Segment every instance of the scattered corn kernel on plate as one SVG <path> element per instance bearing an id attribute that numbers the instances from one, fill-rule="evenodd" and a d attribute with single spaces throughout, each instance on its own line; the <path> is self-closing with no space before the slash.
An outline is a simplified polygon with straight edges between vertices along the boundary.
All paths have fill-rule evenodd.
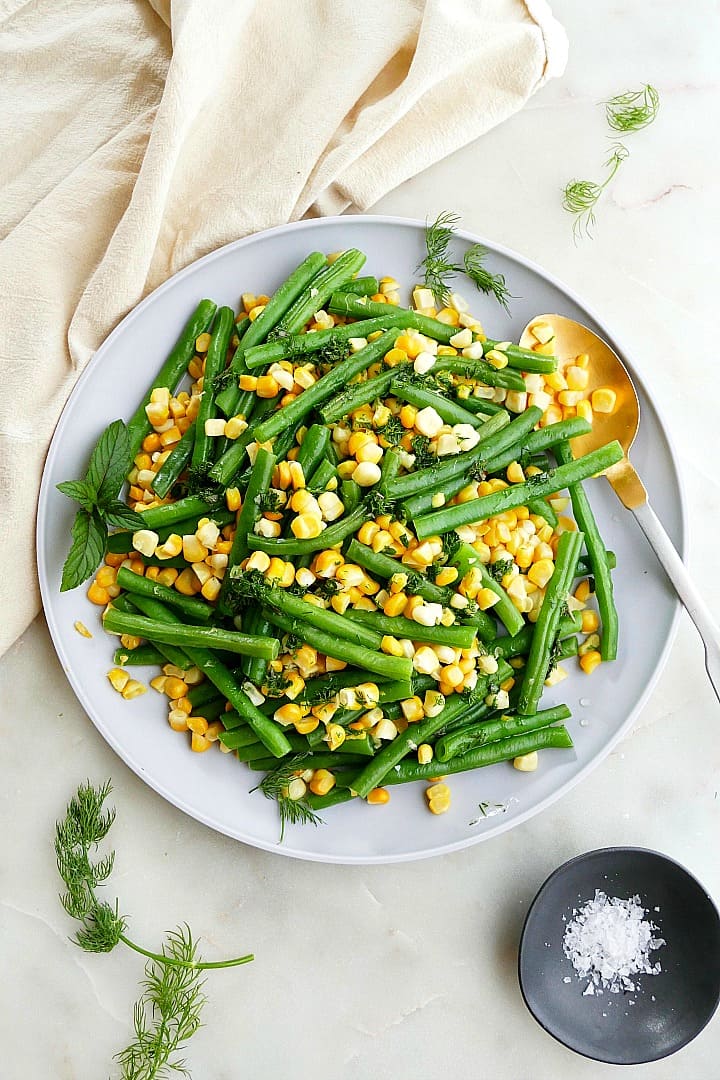
<path id="1" fill-rule="evenodd" d="M 402 861 L 457 850 L 512 827 L 552 803 L 601 761 L 629 728 L 661 672 L 680 607 L 638 528 L 597 473 L 617 459 L 613 444 L 573 461 L 568 442 L 613 403 L 605 388 L 592 389 L 592 356 L 554 359 L 546 324 L 532 325 L 532 350 L 513 345 L 538 311 L 556 311 L 584 323 L 608 341 L 632 372 L 644 417 L 632 457 L 679 552 L 685 538 L 682 494 L 672 445 L 639 373 L 612 335 L 563 285 L 514 253 L 483 241 L 492 275 L 503 275 L 511 295 L 508 311 L 461 275 L 443 297 L 418 286 L 418 267 L 427 253 L 423 222 L 358 215 L 287 225 L 226 246 L 178 273 L 130 313 L 99 349 L 68 401 L 49 450 L 38 505 L 38 562 L 44 609 L 56 650 L 80 701 L 100 733 L 130 767 L 173 805 L 220 832 L 265 849 L 311 860 L 350 863 Z M 110 444 L 128 450 L 126 508 L 105 505 L 98 559 L 64 568 L 75 510 L 55 485 L 85 475 L 93 446 L 104 453 Z M 459 229 L 452 239 L 458 259 L 479 241 Z"/>

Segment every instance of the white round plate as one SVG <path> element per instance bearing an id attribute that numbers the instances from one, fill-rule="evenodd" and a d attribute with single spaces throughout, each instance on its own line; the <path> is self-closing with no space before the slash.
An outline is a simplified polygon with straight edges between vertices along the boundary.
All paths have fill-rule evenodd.
<path id="1" fill-rule="evenodd" d="M 550 805 L 604 758 L 632 723 L 658 678 L 673 637 L 679 604 L 631 514 L 624 511 L 604 479 L 591 480 L 588 487 L 607 546 L 617 553 L 616 592 L 621 627 L 619 659 L 588 678 L 569 660 L 570 677 L 543 696 L 543 704 L 567 702 L 574 716 L 568 723 L 576 748 L 546 751 L 535 774 L 520 774 L 507 763 L 452 778 L 453 801 L 450 813 L 436 817 L 427 813 L 422 784 L 395 787 L 388 807 L 373 808 L 356 801 L 326 811 L 322 826 L 289 827 L 280 845 L 277 807 L 258 792 L 248 793 L 258 777 L 230 755 L 190 753 L 186 739 L 168 728 L 165 699 L 152 691 L 128 703 L 113 690 L 106 678 L 116 641 L 101 631 L 98 608 L 87 601 L 84 587 L 62 595 L 59 590 L 62 565 L 69 546 L 74 506 L 54 488 L 59 481 L 83 476 L 91 449 L 103 428 L 117 417 L 129 418 L 198 301 L 204 296 L 236 308 L 243 291 L 270 294 L 311 249 L 330 252 L 355 245 L 368 255 L 364 272 L 394 276 L 404 286 L 413 284 L 424 247 L 422 222 L 389 217 L 351 216 L 294 223 L 244 239 L 213 252 L 174 276 L 132 311 L 106 340 L 80 378 L 61 416 L 48 455 L 39 498 L 38 561 L 44 609 L 57 653 L 78 698 L 102 736 L 139 776 L 177 807 L 216 830 L 261 848 L 300 858 L 341 863 L 373 863 L 409 860 L 460 849 L 510 828 Z M 468 281 L 457 281 L 488 333 L 499 340 L 517 339 L 527 321 L 540 312 L 558 312 L 587 324 L 613 346 L 632 374 L 642 403 L 642 426 L 632 455 L 659 515 L 681 554 L 685 545 L 683 506 L 676 461 L 666 432 L 635 365 L 609 330 L 562 284 L 520 256 L 485 240 L 493 272 L 503 272 L 514 298 L 509 317 L 493 299 L 477 294 Z M 507 806 L 505 812 L 483 818 L 478 804 Z M 91 640 L 81 637 L 72 626 L 80 618 L 95 634 Z M 459 230 L 458 249 L 479 239 Z M 148 681 L 153 672 L 139 668 L 139 677 Z"/>

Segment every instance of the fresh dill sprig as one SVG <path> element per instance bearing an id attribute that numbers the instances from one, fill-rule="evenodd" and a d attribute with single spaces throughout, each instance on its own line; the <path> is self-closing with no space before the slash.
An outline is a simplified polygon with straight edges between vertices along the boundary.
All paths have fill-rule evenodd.
<path id="1" fill-rule="evenodd" d="M 322 824 L 322 819 L 314 812 L 305 798 L 295 799 L 289 798 L 287 792 L 288 786 L 295 776 L 302 768 L 307 755 L 301 753 L 295 755 L 286 762 L 266 774 L 262 781 L 252 790 L 260 790 L 264 796 L 277 802 L 281 823 L 280 842 L 284 839 L 285 824 Z"/>
<path id="2" fill-rule="evenodd" d="M 615 176 L 621 164 L 627 157 L 629 152 L 623 144 L 619 143 L 612 148 L 610 156 L 605 164 L 609 171 L 604 181 L 600 183 L 588 180 L 571 180 L 564 189 L 563 208 L 576 216 L 572 231 L 577 240 L 583 233 L 592 236 L 592 229 L 596 223 L 595 208 L 603 192 Z"/>
<path id="3" fill-rule="evenodd" d="M 209 475 L 214 464 L 209 461 L 201 461 L 189 470 L 186 487 L 189 494 L 199 496 L 209 503 L 216 503 L 221 499 L 223 488 Z"/>
<path id="4" fill-rule="evenodd" d="M 98 898 L 96 890 L 107 882 L 114 866 L 115 852 L 96 858 L 97 849 L 108 833 L 115 819 L 115 809 L 105 809 L 104 804 L 112 789 L 110 780 L 97 788 L 88 781 L 79 787 L 67 806 L 65 817 L 56 823 L 55 850 L 58 870 L 65 887 L 60 899 L 65 912 L 81 924 L 73 940 L 83 950 L 94 953 L 109 952 L 120 942 L 146 958 L 145 990 L 134 1011 L 135 1040 L 117 1055 L 124 1080 L 159 1080 L 171 1071 L 188 1074 L 182 1062 L 170 1060 L 182 1044 L 193 1035 L 200 1023 L 200 1012 L 205 1000 L 200 973 L 209 969 L 236 966 L 254 960 L 252 955 L 211 963 L 202 962 L 197 955 L 195 943 L 187 926 L 168 933 L 160 954 L 146 949 L 126 936 L 127 917 L 120 914 L 118 901 L 112 904 Z"/>
<path id="5" fill-rule="evenodd" d="M 347 358 L 348 354 L 348 346 L 347 341 L 341 340 L 331 340 L 316 353 L 316 363 L 333 366 Z"/>
<path id="6" fill-rule="evenodd" d="M 651 84 L 646 84 L 639 90 L 626 92 L 615 96 L 604 102 L 607 122 L 612 130 L 625 134 L 641 130 L 651 124 L 655 119 L 659 110 L 659 93 Z"/>
<path id="7" fill-rule="evenodd" d="M 513 565 L 513 561 L 510 559 L 501 559 L 489 564 L 487 568 L 493 579 L 499 583 L 501 583 L 504 576 L 509 573 Z"/>
<path id="8" fill-rule="evenodd" d="M 134 1041 L 114 1056 L 121 1067 L 124 1080 L 151 1080 L 176 1074 L 189 1075 L 184 1061 L 174 1056 L 201 1026 L 201 1013 L 206 1000 L 201 972 L 196 966 L 197 948 L 189 928 L 185 926 L 169 932 L 161 952 L 165 959 L 176 961 L 173 965 L 150 960 L 145 967 L 144 991 L 134 1007 Z"/>
<path id="9" fill-rule="evenodd" d="M 449 247 L 455 231 L 455 226 L 460 220 L 459 214 L 449 211 L 442 211 L 433 223 L 426 222 L 425 232 L 426 254 L 416 269 L 423 274 L 424 286 L 431 290 L 437 303 L 442 306 L 446 306 L 450 293 L 450 279 L 463 268 L 452 261 L 449 252 Z"/>
<path id="10" fill-rule="evenodd" d="M 389 446 L 395 446 L 399 445 L 406 431 L 401 422 L 398 416 L 391 415 L 384 427 L 378 429 L 378 434 L 387 442 Z"/>
<path id="11" fill-rule="evenodd" d="M 484 261 L 488 254 L 487 249 L 480 244 L 475 244 L 465 251 L 464 258 L 464 265 L 465 273 L 483 293 L 493 295 L 509 314 L 509 300 L 514 299 L 507 286 L 504 274 L 492 274 L 484 265 Z"/>
<path id="12" fill-rule="evenodd" d="M 411 451 L 415 458 L 414 467 L 417 470 L 432 467 L 437 463 L 437 455 L 430 450 L 430 440 L 427 436 L 421 435 L 416 435 L 412 440 L 411 447 Z"/>

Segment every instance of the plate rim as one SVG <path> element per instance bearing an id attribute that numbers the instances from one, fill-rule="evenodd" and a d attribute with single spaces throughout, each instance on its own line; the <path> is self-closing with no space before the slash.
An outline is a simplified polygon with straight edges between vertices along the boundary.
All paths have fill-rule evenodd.
<path id="1" fill-rule="evenodd" d="M 518 984 L 523 1002 L 536 1023 L 550 1036 L 567 1049 L 579 1056 L 606 1064 L 625 1066 L 641 1065 L 663 1060 L 674 1055 L 695 1040 L 712 1021 L 720 1005 L 720 977 L 714 1006 L 701 1026 L 691 1035 L 666 1052 L 652 1057 L 645 1057 L 639 1060 L 617 1062 L 585 1052 L 567 1042 L 538 1017 L 526 994 L 522 974 L 522 953 L 527 929 L 531 918 L 548 886 L 559 876 L 576 864 L 594 858 L 618 853 L 656 857 L 685 874 L 699 889 L 708 901 L 720 925 L 720 910 L 712 895 L 696 875 L 677 859 L 653 848 L 630 845 L 610 845 L 605 847 L 592 849 L 572 857 L 555 868 L 542 882 L 529 905 L 523 924 L 518 945 L 517 972 Z"/>
<path id="2" fill-rule="evenodd" d="M 50 492 L 49 467 L 57 455 L 70 405 L 103 356 L 128 325 L 177 282 L 195 272 L 199 266 L 220 258 L 229 251 L 251 245 L 268 236 L 317 229 L 326 224 L 345 225 L 354 222 L 419 229 L 427 227 L 425 220 L 397 215 L 367 214 L 347 214 L 308 219 L 279 225 L 230 242 L 203 255 L 169 277 L 131 309 L 106 337 L 85 366 L 67 398 L 54 429 L 44 462 L 38 497 L 35 546 L 42 610 L 56 654 L 75 695 L 99 734 L 129 768 L 161 797 L 196 821 L 232 839 L 269 852 L 300 860 L 342 865 L 375 865 L 411 862 L 459 851 L 504 833 L 542 812 L 566 794 L 607 758 L 617 744 L 626 736 L 651 695 L 665 667 L 677 634 L 681 605 L 677 594 L 672 598 L 673 616 L 664 646 L 641 695 L 618 729 L 591 760 L 557 789 L 533 806 L 476 834 L 450 843 L 398 854 L 341 855 L 286 848 L 278 842 L 266 841 L 226 827 L 211 814 L 199 813 L 148 774 L 143 764 L 126 751 L 114 735 L 101 729 L 95 719 L 90 701 L 65 653 L 59 628 L 52 607 L 46 600 L 51 594 L 46 568 L 42 556 L 42 541 Z M 649 391 L 642 372 L 631 353 L 621 347 L 602 319 L 577 293 L 554 274 L 513 249 L 466 229 L 458 228 L 455 234 L 459 239 L 484 245 L 487 249 L 519 264 L 559 290 L 592 318 L 611 347 L 629 360 L 633 375 L 651 403 L 666 442 L 678 483 L 680 530 L 679 555 L 686 562 L 688 551 L 688 529 L 686 495 L 677 451 L 663 412 Z"/>

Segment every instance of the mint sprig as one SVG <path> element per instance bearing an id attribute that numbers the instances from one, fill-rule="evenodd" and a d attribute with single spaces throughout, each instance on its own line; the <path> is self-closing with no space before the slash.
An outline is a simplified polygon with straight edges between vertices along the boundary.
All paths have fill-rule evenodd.
<path id="1" fill-rule="evenodd" d="M 61 586 L 62 592 L 77 588 L 95 572 L 103 559 L 109 527 L 136 529 L 142 528 L 142 517 L 116 497 L 125 479 L 130 461 L 130 444 L 126 426 L 122 420 L 116 420 L 107 427 L 100 437 L 92 453 L 85 479 L 61 482 L 56 489 L 80 505 L 72 527 L 72 545 L 63 567 Z"/>

